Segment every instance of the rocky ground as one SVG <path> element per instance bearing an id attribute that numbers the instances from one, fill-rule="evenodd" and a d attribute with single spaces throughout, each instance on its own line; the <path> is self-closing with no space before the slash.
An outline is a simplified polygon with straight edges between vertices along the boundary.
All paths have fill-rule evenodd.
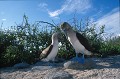
<path id="1" fill-rule="evenodd" d="M 70 67 L 65 67 L 65 65 L 67 61 L 66 62 L 58 63 L 53 64 L 44 62 L 45 63 L 41 62 L 37 62 L 36 64 L 32 65 L 29 66 L 29 67 L 21 69 L 16 69 L 15 67 L 11 67 L 5 68 L 0 69 L 0 79 L 120 79 L 120 56 L 110 56 L 112 57 L 104 58 L 94 58 L 90 59 L 93 60 L 94 64 L 90 62 L 93 66 L 90 68 L 76 68 L 72 69 L 72 67 L 68 68 Z M 84 66 L 86 66 L 85 64 Z"/>

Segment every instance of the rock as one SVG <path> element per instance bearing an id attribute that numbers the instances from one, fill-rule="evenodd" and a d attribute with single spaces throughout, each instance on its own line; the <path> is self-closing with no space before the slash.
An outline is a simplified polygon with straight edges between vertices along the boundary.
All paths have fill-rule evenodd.
<path id="1" fill-rule="evenodd" d="M 53 68 L 52 66 L 34 66 L 34 68 L 33 66 L 31 70 L 47 70 Z"/>
<path id="2" fill-rule="evenodd" d="M 49 74 L 47 74 L 42 78 L 45 79 L 73 79 L 72 75 L 65 71 L 54 69 L 56 70 L 51 70 L 51 71 L 47 73 Z"/>
<path id="3" fill-rule="evenodd" d="M 42 60 L 37 62 L 32 66 L 50 66 L 57 67 L 61 67 L 62 66 L 63 68 L 63 61 L 54 61 L 56 62 L 50 61 L 46 61 Z"/>
<path id="4" fill-rule="evenodd" d="M 56 64 L 56 63 L 45 61 L 40 61 L 36 63 L 32 66 L 54 66 L 55 68 Z"/>
<path id="5" fill-rule="evenodd" d="M 85 59 L 85 63 L 83 64 L 73 61 L 71 61 L 71 60 L 65 63 L 64 64 L 64 68 L 73 69 L 89 69 L 94 68 L 96 64 L 94 62 L 92 59 Z"/>
<path id="6" fill-rule="evenodd" d="M 23 62 L 21 63 L 16 64 L 12 67 L 19 69 L 28 68 L 30 65 L 27 63 Z"/>
<path id="7" fill-rule="evenodd" d="M 47 65 L 47 62 L 39 61 L 35 63 L 34 66 L 43 66 Z"/>

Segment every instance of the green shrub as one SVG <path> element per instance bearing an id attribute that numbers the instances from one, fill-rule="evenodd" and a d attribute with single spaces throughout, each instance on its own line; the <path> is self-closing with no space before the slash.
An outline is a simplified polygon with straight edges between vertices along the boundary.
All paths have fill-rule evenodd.
<path id="1" fill-rule="evenodd" d="M 3 57 L 1 59 L 1 65 L 6 66 L 9 64 L 10 66 L 16 63 L 16 62 L 20 62 L 21 56 L 19 55 L 21 55 L 19 50 L 18 47 L 10 45 L 10 47 L 9 45 L 3 55 Z"/>
<path id="2" fill-rule="evenodd" d="M 120 37 L 115 38 L 117 37 L 113 38 L 104 42 L 101 46 L 99 50 L 99 51 L 103 57 L 105 57 L 111 55 L 120 55 Z"/>

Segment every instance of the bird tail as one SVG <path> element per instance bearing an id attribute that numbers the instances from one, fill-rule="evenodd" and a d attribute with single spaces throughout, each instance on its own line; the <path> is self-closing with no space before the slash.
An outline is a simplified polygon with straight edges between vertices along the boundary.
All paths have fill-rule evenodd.
<path id="1" fill-rule="evenodd" d="M 87 55 L 92 55 L 93 53 L 87 50 L 85 50 L 84 54 Z"/>

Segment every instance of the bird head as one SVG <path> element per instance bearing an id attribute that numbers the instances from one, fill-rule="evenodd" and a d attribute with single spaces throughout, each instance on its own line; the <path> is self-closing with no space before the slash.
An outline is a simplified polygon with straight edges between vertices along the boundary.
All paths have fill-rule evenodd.
<path id="1" fill-rule="evenodd" d="M 61 29 L 65 32 L 71 29 L 70 23 L 69 25 L 67 22 L 63 22 L 60 26 Z"/>

